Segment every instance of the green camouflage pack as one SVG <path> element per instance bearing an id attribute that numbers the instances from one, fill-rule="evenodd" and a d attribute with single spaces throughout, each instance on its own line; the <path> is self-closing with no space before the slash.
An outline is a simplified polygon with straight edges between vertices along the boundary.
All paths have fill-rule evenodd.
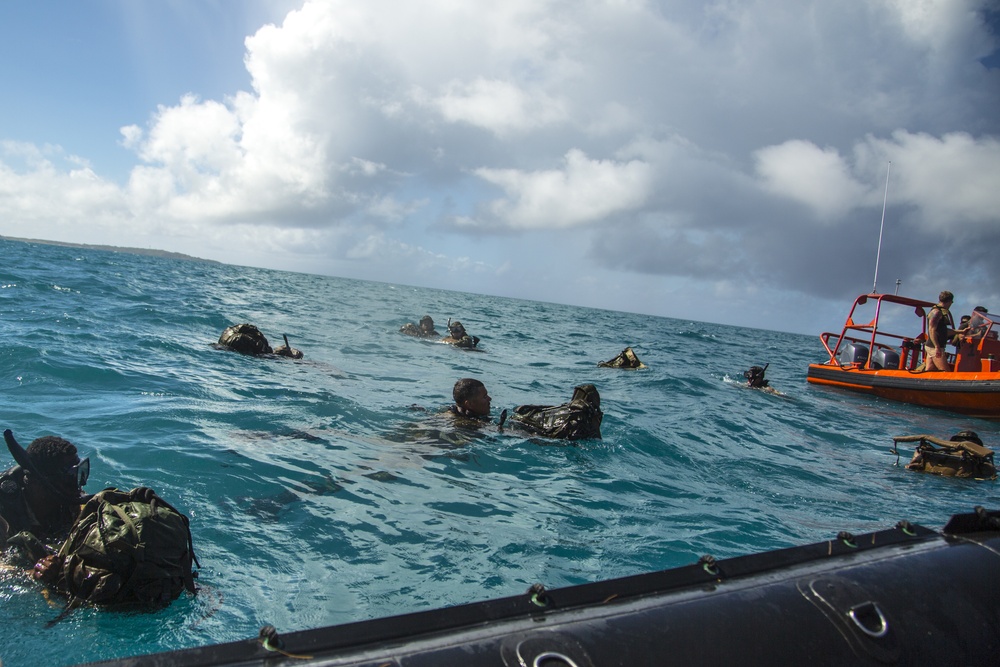
<path id="1" fill-rule="evenodd" d="M 219 337 L 218 345 L 243 354 L 254 355 L 271 354 L 273 351 L 266 337 L 256 326 L 247 323 L 230 326 Z"/>
<path id="2" fill-rule="evenodd" d="M 530 405 L 517 406 L 509 420 L 511 426 L 518 426 L 534 434 L 552 438 L 575 440 L 592 438 L 601 439 L 600 427 L 603 417 L 603 413 L 600 408 L 600 396 L 593 384 L 576 386 L 571 402 L 556 406 Z"/>
<path id="3" fill-rule="evenodd" d="M 165 605 L 180 595 L 183 590 L 196 591 L 193 580 L 192 564 L 198 564 L 193 551 L 188 519 L 149 489 L 141 487 L 128 492 L 110 488 L 94 495 L 83 507 L 58 555 L 60 569 L 56 583 L 57 588 L 69 596 L 71 607 L 87 602 L 102 605 L 118 604 Z"/>
<path id="4" fill-rule="evenodd" d="M 962 431 L 950 440 L 943 440 L 930 435 L 898 436 L 893 438 L 894 446 L 893 452 L 899 455 L 898 444 L 902 442 L 917 442 L 913 457 L 905 467 L 910 470 L 945 476 L 963 477 L 989 480 L 996 479 L 996 470 L 994 462 L 994 452 L 982 445 L 981 441 L 975 433 L 970 431 Z M 965 434 L 970 434 L 972 438 L 966 439 Z"/>

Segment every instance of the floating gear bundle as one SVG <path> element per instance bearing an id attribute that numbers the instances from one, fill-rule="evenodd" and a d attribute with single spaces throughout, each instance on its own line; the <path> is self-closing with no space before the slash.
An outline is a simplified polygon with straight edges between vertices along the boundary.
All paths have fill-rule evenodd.
<path id="1" fill-rule="evenodd" d="M 219 339 L 218 344 L 243 354 L 252 355 L 271 354 L 273 351 L 266 337 L 256 326 L 248 323 L 231 326 L 224 330 Z"/>
<path id="2" fill-rule="evenodd" d="M 639 359 L 630 346 L 626 347 L 621 353 L 611 360 L 599 362 L 597 367 L 608 367 L 634 369 L 647 367 Z"/>
<path id="3" fill-rule="evenodd" d="M 84 603 L 103 605 L 118 604 L 137 604 L 156 607 L 165 606 L 184 590 L 196 593 L 192 564 L 198 565 L 193 549 L 188 519 L 149 488 L 140 487 L 127 492 L 110 487 L 92 496 L 84 506 L 56 558 L 55 588 L 69 596 L 69 606 L 74 607 Z"/>
<path id="4" fill-rule="evenodd" d="M 981 479 L 996 479 L 996 470 L 994 462 L 994 452 L 984 446 L 976 433 L 972 431 L 963 431 L 956 434 L 948 441 L 927 435 L 899 436 L 893 438 L 894 445 L 893 452 L 899 455 L 897 445 L 902 442 L 918 442 L 913 456 L 906 469 L 940 475 Z"/>
<path id="5" fill-rule="evenodd" d="M 594 385 L 587 384 L 575 387 L 571 401 L 557 406 L 525 405 L 516 407 L 509 420 L 535 434 L 547 437 L 574 440 L 593 438 L 601 439 L 600 427 L 603 417 L 603 413 L 600 408 L 600 396 Z"/>

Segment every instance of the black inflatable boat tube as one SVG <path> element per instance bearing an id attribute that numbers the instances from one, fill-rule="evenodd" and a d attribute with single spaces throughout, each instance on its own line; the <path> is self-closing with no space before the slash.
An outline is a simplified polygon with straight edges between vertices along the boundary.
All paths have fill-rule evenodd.
<path id="1" fill-rule="evenodd" d="M 895 528 L 855 537 L 844 533 L 827 542 L 717 561 L 705 556 L 697 565 L 548 591 L 538 585 L 523 595 L 374 620 L 282 634 L 268 627 L 255 639 L 95 663 L 104 666 L 328 665 L 366 667 L 594 667 L 634 665 L 916 665 L 996 665 L 1000 654 L 1000 513 L 977 509 L 976 513 L 955 515 L 940 533 L 901 521 Z"/>

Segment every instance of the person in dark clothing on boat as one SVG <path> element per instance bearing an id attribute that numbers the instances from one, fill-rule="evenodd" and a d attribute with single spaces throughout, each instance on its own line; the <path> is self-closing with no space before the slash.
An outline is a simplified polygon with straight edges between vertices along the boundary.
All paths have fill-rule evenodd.
<path id="1" fill-rule="evenodd" d="M 971 319 L 971 315 L 963 315 L 960 319 L 959 326 L 959 330 L 967 327 Z M 950 343 L 958 348 L 962 338 L 962 334 L 957 333 L 951 338 Z"/>
<path id="2" fill-rule="evenodd" d="M 988 310 L 983 306 L 976 306 L 973 310 L 968 322 L 968 335 L 974 338 L 982 338 L 988 329 L 989 325 L 983 315 L 988 315 Z"/>
<path id="3" fill-rule="evenodd" d="M 89 458 L 80 459 L 76 447 L 65 439 L 54 436 L 45 436 L 35 440 L 22 452 L 25 465 L 15 465 L 0 474 L 0 547 L 5 546 L 9 539 L 25 531 L 43 542 L 63 537 L 75 520 L 85 499 L 82 489 L 89 475 Z M 20 448 L 16 441 L 8 446 Z M 13 440 L 8 430 L 4 435 Z"/>
<path id="4" fill-rule="evenodd" d="M 927 317 L 927 334 L 928 338 L 925 344 L 925 371 L 951 371 L 953 367 L 947 362 L 946 351 L 946 346 L 953 336 L 967 332 L 968 328 L 953 330 L 954 322 L 949 310 L 954 301 L 954 296 L 950 291 L 944 290 L 939 295 L 939 302 L 932 307 Z"/>

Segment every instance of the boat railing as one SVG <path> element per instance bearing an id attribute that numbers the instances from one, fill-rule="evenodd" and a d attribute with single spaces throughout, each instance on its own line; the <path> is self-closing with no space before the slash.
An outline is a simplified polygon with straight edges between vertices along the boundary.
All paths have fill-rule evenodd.
<path id="1" fill-rule="evenodd" d="M 859 296 L 855 301 L 847 318 L 843 330 L 838 334 L 828 332 L 820 335 L 821 341 L 829 356 L 828 364 L 843 367 L 875 370 L 885 368 L 907 369 L 914 370 L 923 360 L 923 342 L 926 338 L 926 310 L 933 303 L 893 295 L 869 294 Z M 912 308 L 920 323 L 919 333 L 913 337 L 890 332 L 884 325 L 880 328 L 883 307 L 886 303 L 907 308 Z M 861 307 L 871 307 L 874 302 L 874 311 L 865 313 L 873 316 L 864 324 L 855 323 Z"/>
<path id="2" fill-rule="evenodd" d="M 898 369 L 915 368 L 922 360 L 922 350 L 923 334 L 913 337 L 881 331 L 869 325 L 849 325 L 839 334 L 828 332 L 821 334 L 820 339 L 830 357 L 828 363 L 844 367 L 852 366 L 861 369 L 874 369 L 889 368 Z M 839 358 L 847 346 L 852 344 L 862 346 L 855 354 L 848 354 L 849 359 L 843 360 Z M 835 337 L 836 343 L 830 344 Z"/>

